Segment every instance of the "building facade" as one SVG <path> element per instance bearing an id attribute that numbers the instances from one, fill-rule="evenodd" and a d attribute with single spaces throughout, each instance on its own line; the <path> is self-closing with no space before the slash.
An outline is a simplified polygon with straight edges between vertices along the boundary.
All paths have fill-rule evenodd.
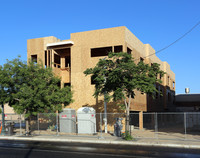
<path id="1" fill-rule="evenodd" d="M 186 112 L 199 112 L 200 110 L 200 94 L 179 94 L 175 96 L 175 103 L 177 111 Z"/>
<path id="2" fill-rule="evenodd" d="M 94 67 L 100 58 L 105 58 L 108 54 L 108 52 L 126 52 L 132 54 L 134 59 L 140 59 L 135 62 L 142 60 L 147 64 L 156 63 L 160 64 L 160 69 L 167 73 L 161 79 L 163 84 L 157 84 L 155 85 L 159 92 L 155 94 L 155 99 L 145 94 L 142 94 L 138 91 L 135 92 L 136 94 L 135 98 L 131 101 L 131 105 L 130 110 L 133 111 L 153 112 L 160 111 L 173 111 L 173 104 L 175 93 L 175 74 L 170 69 L 168 62 L 163 62 L 155 55 L 148 56 L 156 51 L 148 44 L 144 44 L 124 26 L 119 27 L 89 31 L 76 33 L 72 33 L 70 39 L 62 41 L 53 36 L 33 39 L 29 39 L 27 42 L 27 55 L 28 59 L 32 59 L 33 61 L 42 62 L 44 66 L 51 67 L 56 75 L 60 76 L 61 80 L 61 86 L 71 85 L 72 87 L 74 102 L 68 106 L 76 110 L 83 106 L 87 106 L 94 107 L 98 113 L 103 111 L 103 96 L 96 99 L 93 97 L 94 89 L 94 85 L 91 80 L 91 76 L 85 76 L 83 72 L 88 68 Z M 121 110 L 116 105 L 116 103 L 108 103 L 108 112 L 118 112 Z"/>

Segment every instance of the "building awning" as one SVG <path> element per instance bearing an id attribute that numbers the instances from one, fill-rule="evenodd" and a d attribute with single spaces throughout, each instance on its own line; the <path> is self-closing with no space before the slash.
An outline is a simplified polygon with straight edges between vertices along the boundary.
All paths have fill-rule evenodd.
<path id="1" fill-rule="evenodd" d="M 48 48 L 49 47 L 57 47 L 62 46 L 60 47 L 71 45 L 75 44 L 74 43 L 73 41 L 60 41 L 62 42 L 49 43 L 45 46 Z"/>

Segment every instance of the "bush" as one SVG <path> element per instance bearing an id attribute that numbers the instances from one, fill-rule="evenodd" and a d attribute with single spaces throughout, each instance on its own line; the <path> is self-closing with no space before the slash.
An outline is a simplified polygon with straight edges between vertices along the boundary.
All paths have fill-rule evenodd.
<path id="1" fill-rule="evenodd" d="M 122 134 L 122 137 L 126 140 L 133 140 L 133 138 L 130 134 L 129 131 L 126 131 L 126 132 Z"/>

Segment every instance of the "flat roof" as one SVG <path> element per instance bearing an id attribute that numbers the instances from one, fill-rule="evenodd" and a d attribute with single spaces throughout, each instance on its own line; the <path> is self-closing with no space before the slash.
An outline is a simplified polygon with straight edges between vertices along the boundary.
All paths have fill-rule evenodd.
<path id="1" fill-rule="evenodd" d="M 200 94 L 179 94 L 175 96 L 176 100 L 176 102 L 200 102 Z"/>
<path id="2" fill-rule="evenodd" d="M 57 46 L 66 45 L 73 45 L 75 43 L 72 41 L 60 41 L 62 42 L 49 43 L 45 46 L 50 47 Z"/>

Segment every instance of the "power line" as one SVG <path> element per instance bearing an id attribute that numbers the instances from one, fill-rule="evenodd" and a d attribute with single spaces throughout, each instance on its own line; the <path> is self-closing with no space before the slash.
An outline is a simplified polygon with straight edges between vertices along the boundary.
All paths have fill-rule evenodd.
<path id="1" fill-rule="evenodd" d="M 151 56 L 155 54 L 157 54 L 168 48 L 173 45 L 179 41 L 191 32 L 200 24 L 200 21 L 197 23 L 188 31 L 176 40 L 170 44 L 163 48 L 157 51 L 156 52 L 142 58 L 146 58 Z M 140 60 L 140 58 L 139 58 L 137 59 L 136 59 L 133 61 Z"/>

